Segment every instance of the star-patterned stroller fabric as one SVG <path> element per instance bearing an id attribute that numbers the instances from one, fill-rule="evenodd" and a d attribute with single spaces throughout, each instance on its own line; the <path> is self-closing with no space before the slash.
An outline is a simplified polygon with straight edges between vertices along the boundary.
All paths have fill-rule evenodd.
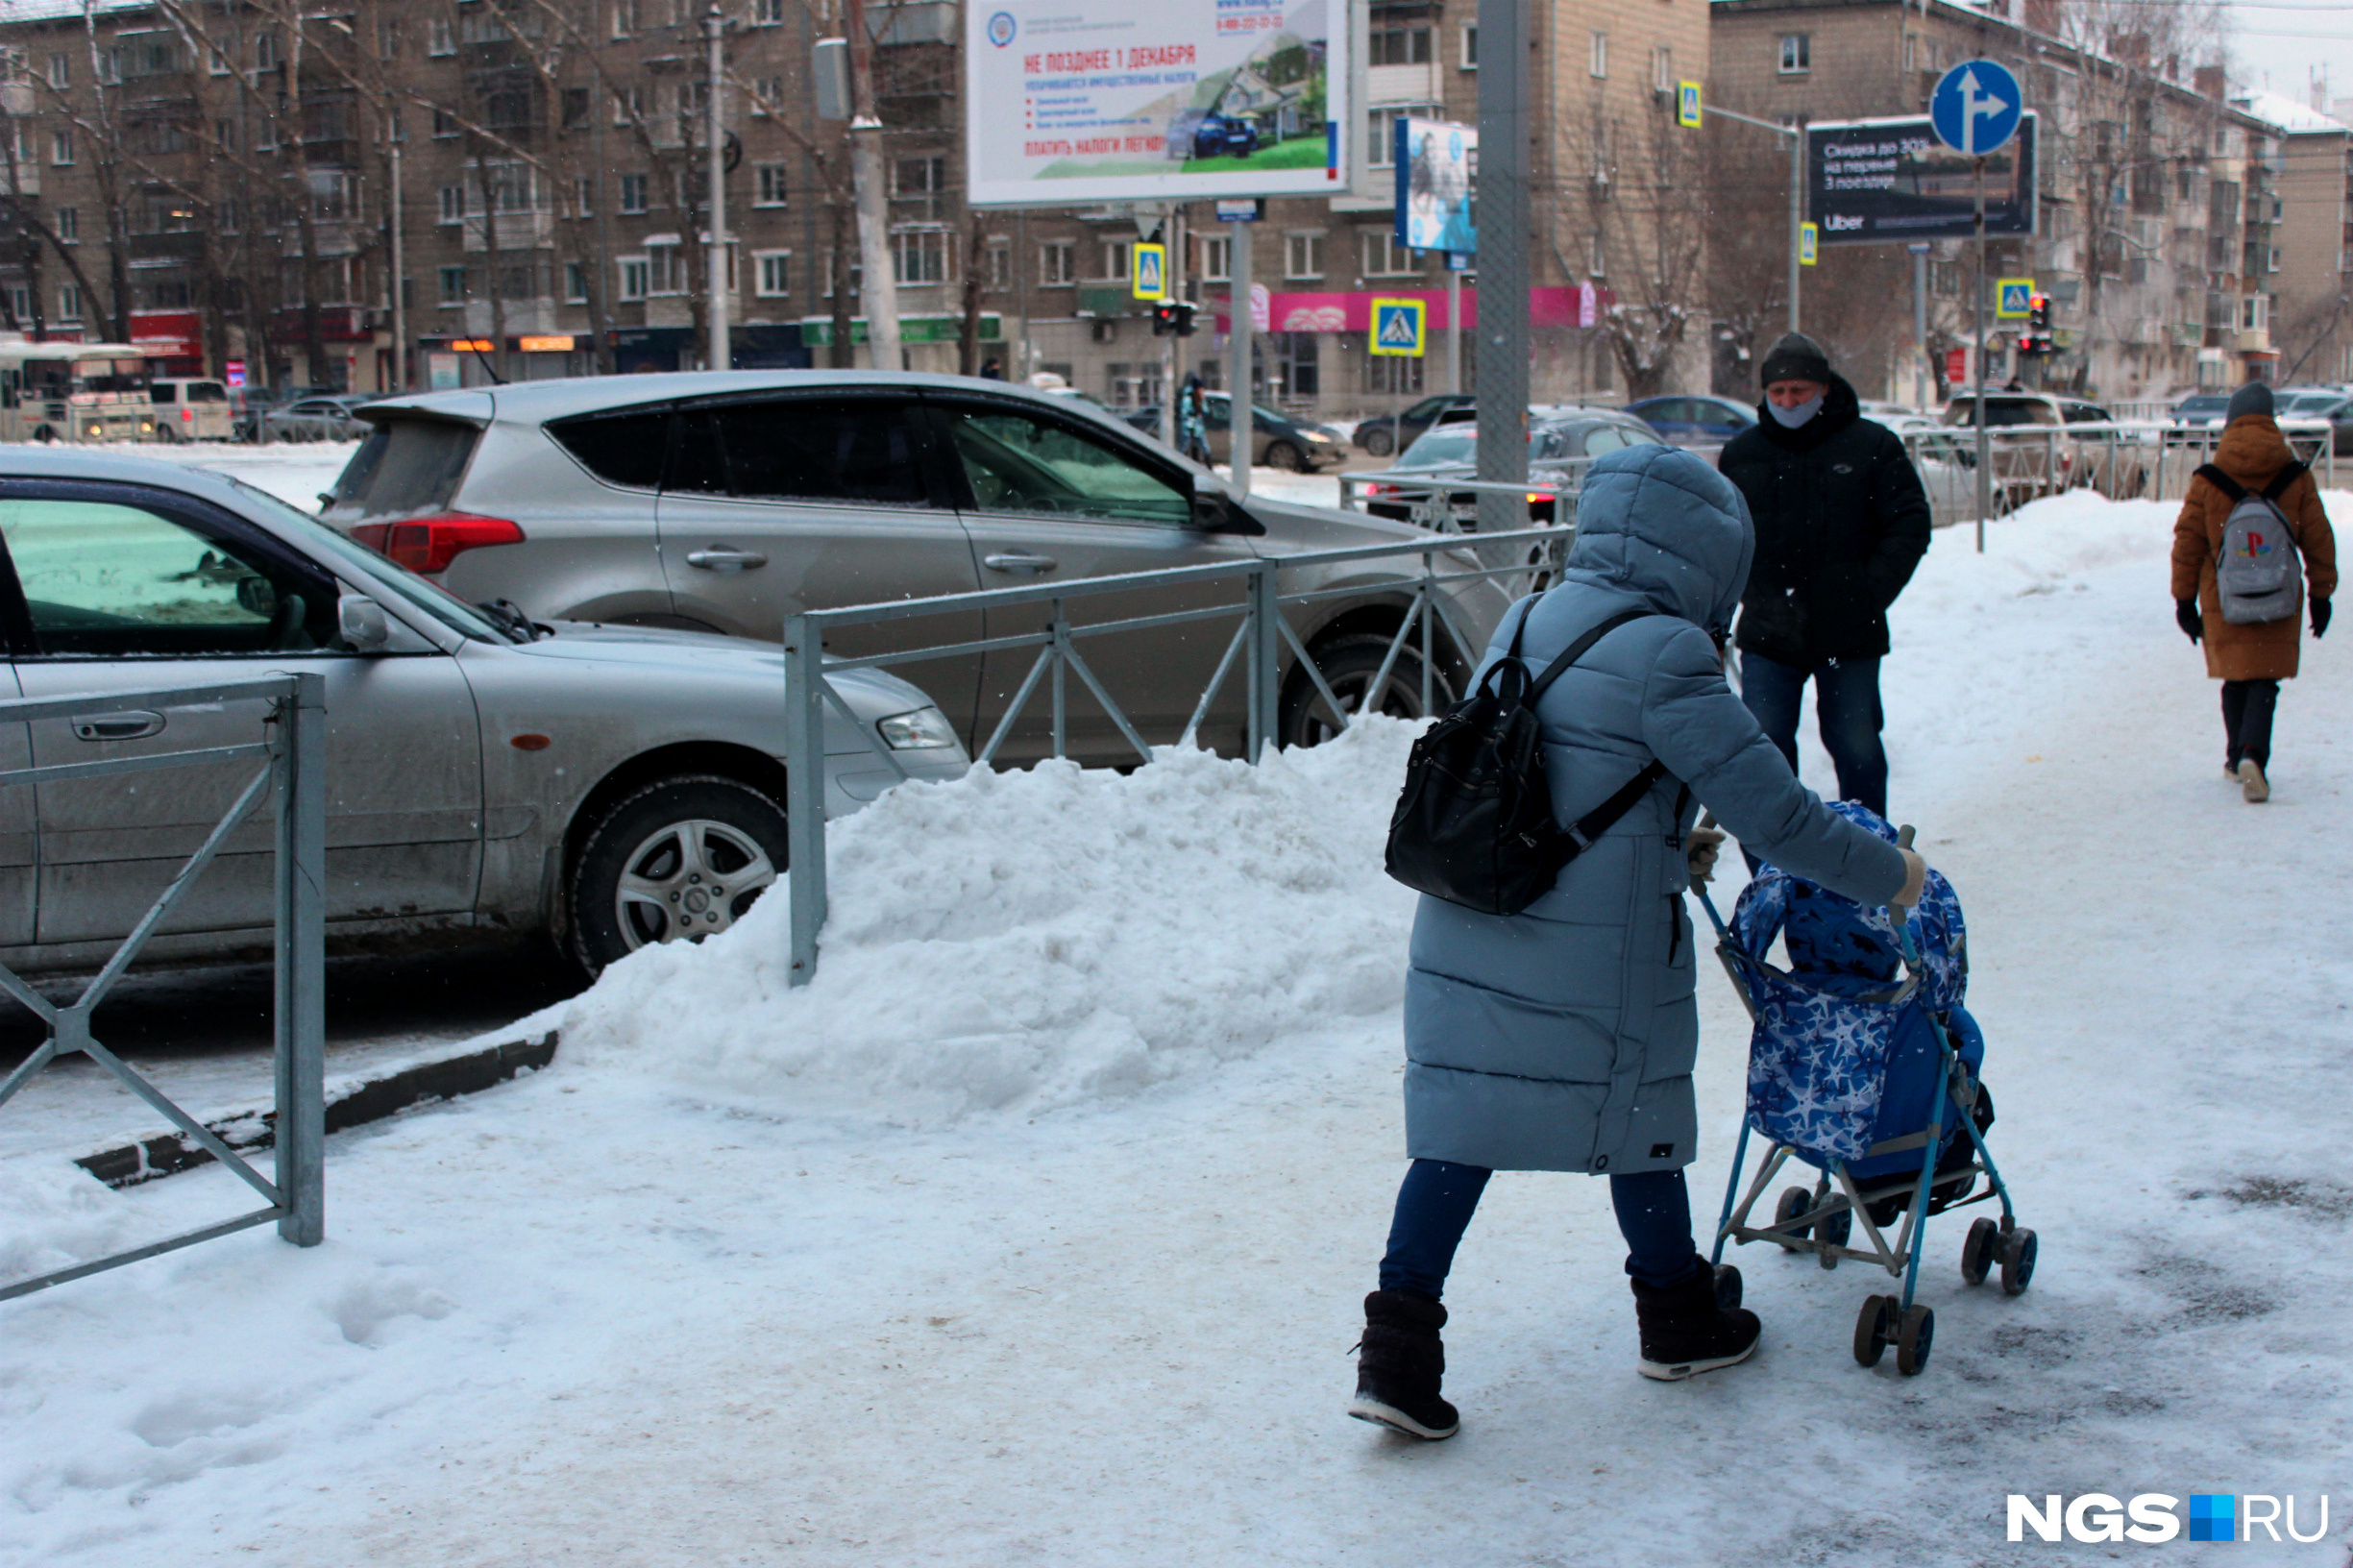
<path id="1" fill-rule="evenodd" d="M 1888 909 L 1866 907 L 1767 865 L 1742 893 L 1730 921 L 1729 948 L 1755 1011 L 1747 1110 L 1752 1128 L 1818 1166 L 1844 1161 L 1860 1180 L 1920 1166 L 1918 1152 L 1865 1158 L 1874 1143 L 1921 1132 L 1927 1124 L 1939 1070 L 1929 1016 L 1941 1017 L 1973 1077 L 1984 1049 L 1978 1030 L 1962 1007 L 1967 982 L 1965 929 L 1960 905 L 1946 878 L 1931 870 L 1910 928 L 1922 960 L 1917 979 L 1906 975 Z M 1898 835 L 1880 817 L 1850 801 L 1829 808 L 1891 843 Z M 1789 966 L 1784 971 L 1766 961 L 1777 936 L 1783 943 Z M 1944 1133 L 1957 1128 L 1957 1108 L 1948 1106 Z"/>

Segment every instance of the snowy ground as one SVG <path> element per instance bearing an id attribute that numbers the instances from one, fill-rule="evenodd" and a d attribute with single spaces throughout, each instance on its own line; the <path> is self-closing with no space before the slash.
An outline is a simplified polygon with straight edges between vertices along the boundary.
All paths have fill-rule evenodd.
<path id="1" fill-rule="evenodd" d="M 2341 892 L 2353 855 L 2339 826 L 2353 779 L 2353 667 L 2341 635 L 2316 647 L 2282 702 L 2274 801 L 2250 809 L 2222 779 L 2214 689 L 2172 625 L 2163 578 L 2169 508 L 2067 499 L 1995 526 L 1988 556 L 1946 529 L 1901 606 L 1887 683 L 1897 803 L 1967 903 L 2001 1154 L 2044 1253 L 2034 1290 L 2014 1301 L 1959 1284 L 1957 1222 L 1930 1231 L 1936 1360 L 1918 1381 L 1857 1369 L 1845 1349 L 1870 1277 L 1746 1250 L 1739 1258 L 1769 1335 L 1758 1363 L 1681 1386 L 1640 1381 L 1619 1250 L 1599 1184 L 1561 1175 L 1498 1178 L 1450 1286 L 1449 1389 L 1466 1414 L 1456 1441 L 1417 1448 L 1343 1418 L 1355 1335 L 1400 1169 L 1397 1011 L 1409 898 L 1379 875 L 1377 849 L 1407 737 L 1389 724 L 1258 770 L 1184 755 L 1124 776 L 1053 770 L 902 791 L 835 830 L 836 910 L 818 984 L 783 991 L 781 899 L 701 950 L 643 953 L 557 1016 L 568 1044 L 546 1074 L 331 1140 L 329 1243 L 304 1253 L 254 1232 L 0 1307 L 0 1560 L 60 1564 L 1339 1563 L 1900 1564 L 2107 1560 L 2111 1548 L 2004 1544 L 2005 1493 L 2259 1493 L 2333 1494 L 2328 1543 L 2238 1549 L 2233 1561 L 2342 1565 L 2351 1539 L 2353 1075 Z M 112 1195 L 54 1162 L 0 1161 L 0 1276 L 233 1211 L 239 1196 L 216 1170 Z M 1703 981 L 1702 1206 L 1712 1213 L 1735 1125 L 1745 1029 L 1723 984 Z"/>

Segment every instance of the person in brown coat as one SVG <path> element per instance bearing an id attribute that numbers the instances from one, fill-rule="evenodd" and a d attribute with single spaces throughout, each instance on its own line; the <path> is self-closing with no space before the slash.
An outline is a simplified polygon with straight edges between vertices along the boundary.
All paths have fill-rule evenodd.
<path id="1" fill-rule="evenodd" d="M 2226 772 L 2240 782 L 2246 801 L 2268 799 L 2267 766 L 2279 681 L 2297 674 L 2301 629 L 2295 613 L 2275 621 L 2234 625 L 2222 617 L 2215 567 L 2235 500 L 2201 475 L 2193 478 L 2176 524 L 2171 558 L 2171 588 L 2180 626 L 2194 644 L 2203 640 L 2208 674 L 2222 681 L 2221 703 L 2226 732 Z M 2261 495 L 2294 458 L 2275 421 L 2269 388 L 2251 381 L 2233 394 L 2213 464 L 2246 490 Z M 2324 635 L 2338 580 L 2334 537 L 2314 477 L 2303 471 L 2276 498 L 2303 561 L 2313 636 Z"/>

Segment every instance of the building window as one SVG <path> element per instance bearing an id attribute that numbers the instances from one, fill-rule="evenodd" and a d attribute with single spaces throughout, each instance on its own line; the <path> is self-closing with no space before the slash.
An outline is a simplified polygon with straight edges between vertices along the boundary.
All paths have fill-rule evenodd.
<path id="1" fill-rule="evenodd" d="M 1204 281 L 1231 282 L 1232 240 L 1230 236 L 1206 236 L 1201 239 L 1200 265 L 1199 277 Z"/>
<path id="2" fill-rule="evenodd" d="M 786 165 L 770 163 L 758 165 L 756 169 L 756 192 L 754 205 L 759 207 L 779 208 L 787 205 L 788 187 Z"/>
<path id="3" fill-rule="evenodd" d="M 401 55 L 402 34 L 401 23 L 396 19 L 379 19 L 377 26 L 378 51 L 380 60 L 390 61 L 399 59 Z"/>
<path id="4" fill-rule="evenodd" d="M 53 53 L 48 58 L 47 78 L 50 87 L 61 91 L 71 87 L 71 55 L 64 53 Z"/>
<path id="5" fill-rule="evenodd" d="M 1009 290 L 1013 285 L 1012 242 L 1002 236 L 993 236 L 986 242 L 983 252 L 983 283 L 985 289 L 999 292 Z"/>
<path id="6" fill-rule="evenodd" d="M 357 175 L 350 170 L 316 169 L 309 171 L 308 180 L 312 200 L 312 215 L 315 220 L 337 222 L 357 216 L 359 211 Z"/>
<path id="7" fill-rule="evenodd" d="M 72 131 L 67 128 L 58 128 L 52 132 L 52 164 L 58 166 L 71 166 L 75 161 L 75 150 Z"/>
<path id="8" fill-rule="evenodd" d="M 2253 294 L 2243 297 L 2240 326 L 2243 331 L 2257 331 L 2264 330 L 2267 322 L 2268 295 Z"/>
<path id="9" fill-rule="evenodd" d="M 1372 19 L 1367 63 L 1374 66 L 1428 64 L 1431 60 L 1431 27 L 1427 14 L 1386 13 L 1376 12 Z"/>
<path id="10" fill-rule="evenodd" d="M 754 0 L 751 14 L 751 21 L 754 26 L 779 26 L 783 20 L 783 0 Z"/>
<path id="11" fill-rule="evenodd" d="M 460 184 L 446 184 L 438 187 L 439 222 L 446 225 L 461 223 L 466 214 L 467 201 L 466 187 Z"/>
<path id="12" fill-rule="evenodd" d="M 575 202 L 577 214 L 582 217 L 594 216 L 596 209 L 597 188 L 595 177 L 583 175 L 576 177 Z"/>
<path id="13" fill-rule="evenodd" d="M 648 210 L 649 188 L 649 176 L 642 172 L 621 174 L 619 208 L 624 214 L 642 214 Z"/>
<path id="14" fill-rule="evenodd" d="M 1386 228 L 1360 231 L 1361 272 L 1368 278 L 1419 274 L 1419 262 L 1411 251 L 1396 244 L 1393 231 Z"/>
<path id="15" fill-rule="evenodd" d="M 58 208 L 52 213 L 52 226 L 57 238 L 61 243 L 67 244 L 79 243 L 78 221 L 78 208 Z"/>
<path id="16" fill-rule="evenodd" d="M 237 120 L 230 118 L 216 119 L 214 131 L 216 147 L 223 152 L 233 154 L 237 149 L 239 140 Z"/>
<path id="17" fill-rule="evenodd" d="M 823 257 L 823 281 L 822 297 L 829 300 L 835 296 L 836 271 L 840 259 L 834 253 L 828 252 Z M 848 258 L 849 291 L 854 297 L 862 290 L 863 263 L 854 257 Z"/>
<path id="18" fill-rule="evenodd" d="M 452 22 L 443 16 L 428 19 L 428 55 L 435 58 L 448 57 L 455 54 L 455 42 Z"/>
<path id="19" fill-rule="evenodd" d="M 612 11 L 612 37 L 617 39 L 628 37 L 639 31 L 639 0 L 613 0 Z"/>
<path id="20" fill-rule="evenodd" d="M 1463 70 L 1476 70 L 1478 66 L 1478 28 L 1476 24 L 1469 24 L 1462 27 L 1460 37 L 1460 65 Z"/>
<path id="21" fill-rule="evenodd" d="M 1654 90 L 1662 94 L 1675 90 L 1675 80 L 1672 50 L 1664 45 L 1652 50 Z"/>
<path id="22" fill-rule="evenodd" d="M 460 128 L 454 116 L 443 109 L 437 108 L 433 110 L 433 136 L 438 139 L 450 139 L 460 135 Z"/>
<path id="23" fill-rule="evenodd" d="M 614 125 L 618 128 L 625 128 L 642 119 L 645 111 L 645 89 L 641 86 L 630 86 L 614 90 Z"/>
<path id="24" fill-rule="evenodd" d="M 686 292 L 686 270 L 681 247 L 676 243 L 649 244 L 646 257 L 649 270 L 649 295 L 678 295 Z"/>
<path id="25" fill-rule="evenodd" d="M 944 200 L 946 186 L 944 156 L 935 155 L 895 159 L 892 178 L 893 216 L 897 221 L 939 221 L 944 215 Z"/>
<path id="26" fill-rule="evenodd" d="M 6 285 L 11 314 L 20 323 L 29 322 L 34 318 L 34 293 L 29 284 L 12 283 Z"/>
<path id="27" fill-rule="evenodd" d="M 625 302 L 639 302 L 648 298 L 650 278 L 648 257 L 621 257 L 619 261 L 620 282 L 620 298 Z"/>
<path id="28" fill-rule="evenodd" d="M 440 305 L 453 306 L 463 304 L 467 297 L 467 269 L 462 266 L 441 266 L 437 271 Z"/>
<path id="29" fill-rule="evenodd" d="M 1043 286 L 1066 285 L 1075 282 L 1074 242 L 1067 240 L 1055 240 L 1041 244 L 1040 282 Z"/>
<path id="30" fill-rule="evenodd" d="M 1320 389 L 1319 359 L 1319 342 L 1317 334 L 1305 332 L 1277 332 L 1269 334 L 1274 352 L 1274 372 L 1279 380 L 1274 395 L 1295 400 L 1317 397 Z"/>
<path id="31" fill-rule="evenodd" d="M 895 230 L 892 235 L 896 282 L 905 284 L 942 283 L 950 281 L 950 233 L 944 228 Z"/>
<path id="32" fill-rule="evenodd" d="M 1324 236 L 1321 233 L 1295 233 L 1286 235 L 1286 277 L 1291 279 L 1319 279 L 1324 273 L 1323 254 Z"/>
<path id="33" fill-rule="evenodd" d="M 784 297 L 790 293 L 790 251 L 753 252 L 755 266 L 755 296 L 767 298 Z"/>
<path id="34" fill-rule="evenodd" d="M 1367 165 L 1374 168 L 1388 168 L 1393 166 L 1395 121 L 1408 117 L 1436 118 L 1443 115 L 1443 105 L 1421 104 L 1382 106 L 1368 110 Z"/>
<path id="35" fill-rule="evenodd" d="M 79 284 L 68 282 L 61 285 L 59 293 L 60 309 L 59 316 L 61 321 L 79 321 L 82 316 L 82 294 Z"/>
<path id="36" fill-rule="evenodd" d="M 1784 75 L 1804 74 L 1810 70 L 1810 34 L 1780 35 L 1778 72 Z"/>
<path id="37" fill-rule="evenodd" d="M 1423 392 L 1425 358 L 1416 356 L 1370 355 L 1369 351 L 1362 355 L 1363 368 L 1362 384 L 1364 393 L 1379 396 L 1417 396 Z"/>
<path id="38" fill-rule="evenodd" d="M 1608 73 L 1608 36 L 1605 31 L 1595 30 L 1590 33 L 1588 72 L 1590 77 L 1597 79 L 1606 78 Z"/>
<path id="39" fill-rule="evenodd" d="M 780 76 L 766 76 L 753 81 L 751 111 L 755 117 L 766 117 L 775 111 L 781 104 L 784 96 L 784 78 Z"/>
<path id="40" fill-rule="evenodd" d="M 1099 276 L 1108 280 L 1126 281 L 1132 277 L 1132 244 L 1125 241 L 1107 241 L 1102 244 L 1103 271 Z"/>
<path id="41" fill-rule="evenodd" d="M 571 304 L 584 304 L 587 300 L 587 282 L 588 270 L 585 264 L 577 260 L 565 262 L 563 271 L 565 302 Z"/>

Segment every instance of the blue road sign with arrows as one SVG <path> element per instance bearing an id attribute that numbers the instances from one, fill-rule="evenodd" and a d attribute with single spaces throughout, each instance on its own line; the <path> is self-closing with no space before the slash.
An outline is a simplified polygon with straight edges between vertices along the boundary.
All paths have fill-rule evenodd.
<path id="1" fill-rule="evenodd" d="M 1967 156 L 1985 157 L 2004 146 L 2016 133 L 2023 110 L 2022 90 L 2015 74 L 1998 62 L 1981 59 L 1962 62 L 1945 73 L 1931 97 L 1930 113 L 1936 135 L 1948 146 Z"/>

